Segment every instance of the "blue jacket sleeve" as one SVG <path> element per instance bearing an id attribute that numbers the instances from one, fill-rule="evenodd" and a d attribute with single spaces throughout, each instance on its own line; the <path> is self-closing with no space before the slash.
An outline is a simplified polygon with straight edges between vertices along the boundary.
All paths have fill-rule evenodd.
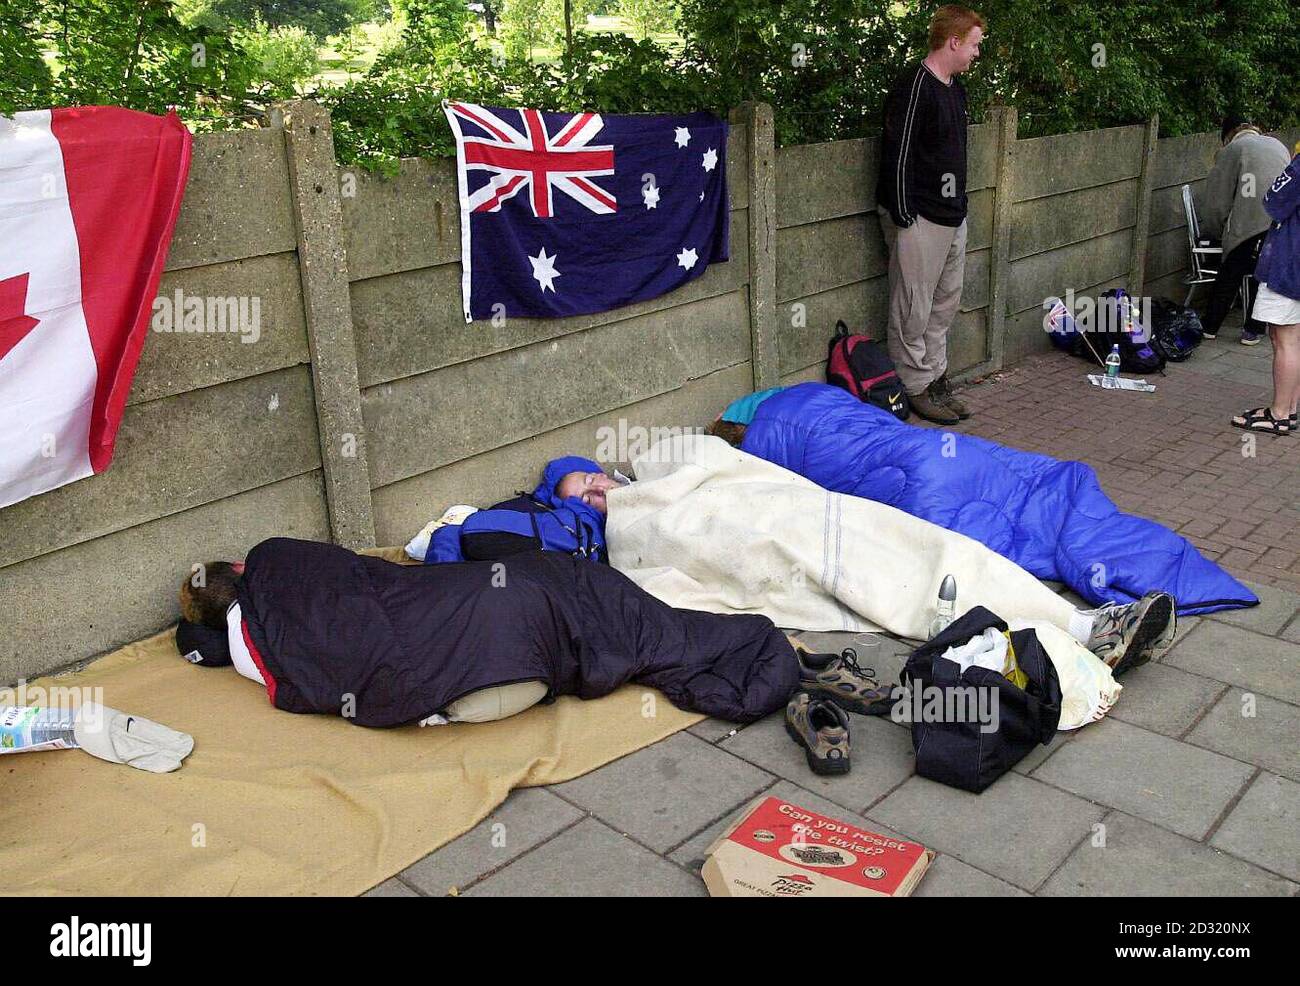
<path id="1" fill-rule="evenodd" d="M 446 525 L 435 530 L 430 540 L 428 551 L 425 558 L 425 564 L 460 562 L 465 560 L 460 543 L 461 525 Z"/>
<path id="2" fill-rule="evenodd" d="M 1300 155 L 1296 155 L 1273 183 L 1264 197 L 1262 204 L 1271 218 L 1279 223 L 1286 220 L 1300 208 Z"/>

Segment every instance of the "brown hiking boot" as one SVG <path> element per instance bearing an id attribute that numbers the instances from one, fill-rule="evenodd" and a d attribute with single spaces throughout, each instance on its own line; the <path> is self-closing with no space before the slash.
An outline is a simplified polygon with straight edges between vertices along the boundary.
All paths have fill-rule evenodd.
<path id="1" fill-rule="evenodd" d="M 818 775 L 836 775 L 848 773 L 850 768 L 850 745 L 848 714 L 831 702 L 813 698 L 806 692 L 797 692 L 787 705 L 785 729 L 794 741 L 804 748 L 809 767 Z"/>
<path id="2" fill-rule="evenodd" d="M 931 384 L 930 389 L 931 396 L 938 402 L 946 406 L 963 420 L 968 419 L 972 414 L 969 406 L 952 392 L 946 373 Z"/>
<path id="3" fill-rule="evenodd" d="M 845 710 L 865 715 L 885 715 L 893 706 L 892 687 L 880 684 L 872 668 L 863 668 L 858 665 L 856 652 L 851 648 L 845 648 L 839 655 L 827 654 L 814 654 L 796 647 L 800 663 L 800 688 L 812 694 L 814 698 L 830 700 Z"/>
<path id="4" fill-rule="evenodd" d="M 933 396 L 933 383 L 929 388 L 916 394 L 909 394 L 908 397 L 911 408 L 921 417 L 939 424 L 948 425 L 957 424 L 961 420 L 958 414 Z"/>

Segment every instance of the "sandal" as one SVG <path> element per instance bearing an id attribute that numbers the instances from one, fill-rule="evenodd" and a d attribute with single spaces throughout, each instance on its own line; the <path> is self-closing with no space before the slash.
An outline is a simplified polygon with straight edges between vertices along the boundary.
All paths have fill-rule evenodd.
<path id="1" fill-rule="evenodd" d="M 1288 434 L 1293 426 L 1289 417 L 1280 419 L 1274 417 L 1270 408 L 1265 406 L 1250 410 L 1231 419 L 1232 426 L 1246 430 L 1283 435 Z"/>

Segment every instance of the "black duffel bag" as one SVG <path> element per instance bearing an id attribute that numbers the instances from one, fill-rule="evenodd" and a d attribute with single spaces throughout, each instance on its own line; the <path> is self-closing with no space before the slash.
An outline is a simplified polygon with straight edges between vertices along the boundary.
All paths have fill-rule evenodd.
<path id="1" fill-rule="evenodd" d="M 985 608 L 976 606 L 911 654 L 901 674 L 902 685 L 911 689 L 911 711 L 933 709 L 935 696 L 943 695 L 944 721 L 921 721 L 929 716 L 911 715 L 917 774 L 977 794 L 1010 769 L 1040 743 L 1048 744 L 1058 729 L 1062 695 L 1056 670 L 1032 628 L 1011 632 L 1010 639 L 1018 664 L 1028 681 L 1023 689 L 999 672 L 975 666 L 962 673 L 957 663 L 939 656 L 951 646 L 961 646 L 990 627 L 1006 632 L 1007 624 Z M 972 707 L 997 710 L 996 728 L 989 733 L 975 716 L 953 716 L 954 710 L 970 711 Z M 993 707 L 992 692 L 978 693 L 985 689 L 994 689 L 998 703 Z"/>

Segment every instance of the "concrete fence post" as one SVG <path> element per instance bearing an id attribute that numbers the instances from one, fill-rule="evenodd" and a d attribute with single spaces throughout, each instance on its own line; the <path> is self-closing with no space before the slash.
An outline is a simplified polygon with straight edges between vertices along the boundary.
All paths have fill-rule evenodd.
<path id="1" fill-rule="evenodd" d="M 767 389 L 779 384 L 780 370 L 776 311 L 776 195 L 774 112 L 769 103 L 745 102 L 731 112 L 731 123 L 746 125 L 747 131 L 747 171 L 748 187 L 747 220 L 749 239 L 748 295 L 752 353 L 753 385 L 755 390 Z"/>
<path id="2" fill-rule="evenodd" d="M 349 288 L 342 216 L 329 113 L 316 103 L 300 100 L 283 104 L 276 109 L 283 114 L 293 208 L 296 223 L 298 259 L 309 346 L 324 481 L 332 540 L 348 548 L 374 547 L 375 532 Z"/>
<path id="3" fill-rule="evenodd" d="M 1150 212 L 1153 194 L 1155 158 L 1159 133 L 1159 117 L 1157 113 L 1151 117 L 1146 126 L 1137 191 L 1136 212 L 1133 237 L 1131 261 L 1128 279 L 1128 290 L 1133 297 L 1139 298 L 1144 295 L 1146 253 L 1150 224 Z"/>
<path id="4" fill-rule="evenodd" d="M 1010 274 L 1010 237 L 1014 188 L 1013 150 L 1017 137 L 1017 109 L 1013 106 L 999 106 L 992 111 L 993 120 L 997 125 L 997 143 L 990 271 L 990 295 L 988 323 L 987 371 L 1002 369 L 1004 363 L 1007 304 Z"/>

